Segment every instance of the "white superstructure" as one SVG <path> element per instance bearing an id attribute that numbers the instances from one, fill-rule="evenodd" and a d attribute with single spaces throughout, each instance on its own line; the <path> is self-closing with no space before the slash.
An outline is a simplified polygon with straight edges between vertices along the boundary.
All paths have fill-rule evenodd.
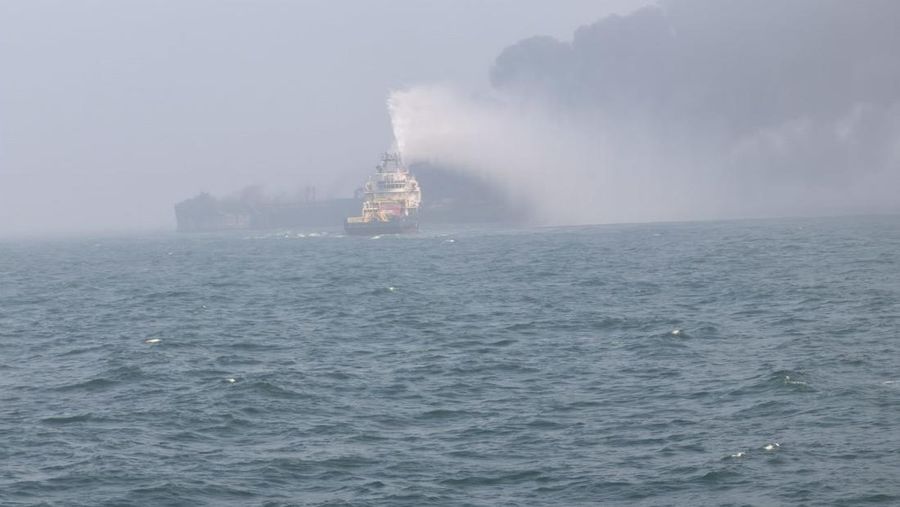
<path id="1" fill-rule="evenodd" d="M 381 163 L 376 166 L 376 172 L 369 178 L 364 188 L 364 199 L 361 216 L 347 218 L 347 224 L 357 224 L 377 222 L 388 222 L 407 219 L 416 217 L 421 200 L 421 190 L 415 178 L 403 165 L 399 154 L 393 153 L 385 153 L 382 158 Z"/>

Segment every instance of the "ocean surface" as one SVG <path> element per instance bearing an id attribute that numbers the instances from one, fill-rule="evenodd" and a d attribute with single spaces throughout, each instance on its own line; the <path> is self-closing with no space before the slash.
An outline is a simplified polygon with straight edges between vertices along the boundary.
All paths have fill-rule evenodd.
<path id="1" fill-rule="evenodd" d="M 400 237 L 346 238 L 336 230 L 0 241 L 0 505 L 410 505 L 900 505 L 900 216 L 548 228 L 446 228 Z"/>

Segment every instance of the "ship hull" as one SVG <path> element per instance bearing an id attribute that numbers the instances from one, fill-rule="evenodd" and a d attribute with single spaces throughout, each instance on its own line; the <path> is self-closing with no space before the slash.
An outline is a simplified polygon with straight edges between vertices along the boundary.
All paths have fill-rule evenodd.
<path id="1" fill-rule="evenodd" d="M 353 222 L 345 221 L 344 228 L 345 232 L 349 235 L 369 236 L 387 234 L 393 234 L 412 233 L 418 231 L 418 224 L 417 220 L 401 219 L 400 220 L 360 222 Z"/>

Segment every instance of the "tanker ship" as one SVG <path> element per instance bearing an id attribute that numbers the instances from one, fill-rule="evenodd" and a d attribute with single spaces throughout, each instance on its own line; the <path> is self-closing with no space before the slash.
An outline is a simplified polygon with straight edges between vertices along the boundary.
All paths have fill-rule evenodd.
<path id="1" fill-rule="evenodd" d="M 347 234 L 356 235 L 372 235 L 402 233 L 418 231 L 418 215 L 421 198 L 421 190 L 414 176 L 404 166 L 399 155 L 395 153 L 385 153 L 374 174 L 369 179 L 364 188 L 364 198 L 361 215 L 349 217 L 345 220 L 344 228 Z"/>

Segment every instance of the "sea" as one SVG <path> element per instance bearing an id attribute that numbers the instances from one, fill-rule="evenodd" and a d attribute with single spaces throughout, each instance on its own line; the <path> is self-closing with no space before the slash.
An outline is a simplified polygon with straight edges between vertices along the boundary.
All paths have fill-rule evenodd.
<path id="1" fill-rule="evenodd" d="M 877 216 L 566 227 L 445 226 L 403 236 L 346 237 L 337 229 L 0 240 L 0 505 L 147 506 L 315 506 L 748 505 L 900 505 L 900 216 Z"/>

